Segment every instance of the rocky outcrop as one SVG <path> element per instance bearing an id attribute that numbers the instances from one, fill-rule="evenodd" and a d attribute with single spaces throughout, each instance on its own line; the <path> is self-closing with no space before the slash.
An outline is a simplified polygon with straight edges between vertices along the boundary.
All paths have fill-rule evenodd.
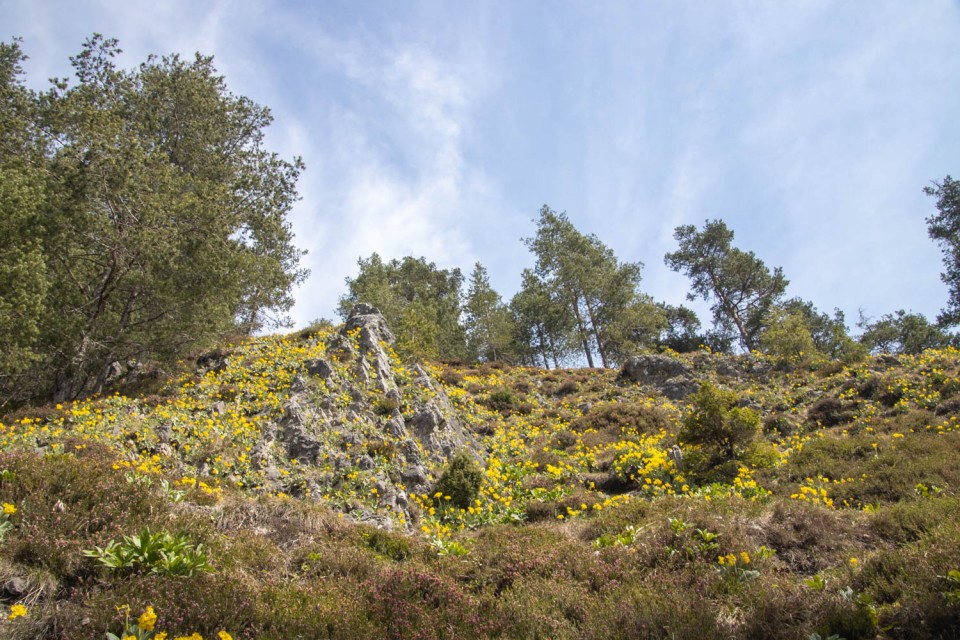
<path id="1" fill-rule="evenodd" d="M 413 522 L 408 494 L 429 492 L 438 470 L 457 450 L 466 447 L 476 451 L 479 444 L 463 427 L 446 393 L 424 368 L 419 365 L 393 370 L 399 364 L 392 350 L 395 339 L 380 311 L 363 303 L 354 309 L 339 332 L 326 340 L 324 357 L 307 360 L 302 371 L 294 376 L 280 417 L 262 430 L 260 439 L 251 450 L 251 460 L 263 473 L 265 490 L 318 496 L 329 495 L 345 482 L 368 485 L 378 498 L 376 510 L 362 504 L 343 504 L 343 510 L 356 520 L 386 527 L 393 521 L 385 512 L 405 512 L 405 522 Z M 296 460 L 303 476 L 295 483 L 277 471 L 279 460 Z"/>
<path id="2" fill-rule="evenodd" d="M 341 336 L 348 337 L 356 332 L 360 349 L 360 356 L 355 361 L 354 373 L 364 382 L 372 381 L 388 397 L 397 396 L 397 390 L 387 349 L 393 346 L 395 339 L 384 318 L 377 309 L 367 304 L 357 304 L 340 331 Z"/>
<path id="3" fill-rule="evenodd" d="M 629 357 L 624 363 L 622 369 L 623 376 L 641 384 L 651 386 L 672 400 L 684 400 L 700 387 L 693 377 L 693 372 L 690 367 L 676 359 L 665 355 L 652 354 Z"/>
<path id="4" fill-rule="evenodd" d="M 662 383 L 669 379 L 679 376 L 692 376 L 692 371 L 688 366 L 676 359 L 664 355 L 650 354 L 630 357 L 623 364 L 622 371 L 625 376 L 636 382 L 653 385 Z"/>
<path id="5" fill-rule="evenodd" d="M 769 360 L 749 354 L 735 356 L 706 353 L 701 352 L 693 355 L 688 364 L 680 359 L 662 354 L 649 354 L 634 356 L 627 359 L 622 366 L 621 376 L 648 387 L 674 401 L 683 401 L 698 390 L 700 385 L 698 380 L 714 375 L 722 380 L 739 381 L 751 379 L 764 381 L 770 374 L 773 366 Z"/>

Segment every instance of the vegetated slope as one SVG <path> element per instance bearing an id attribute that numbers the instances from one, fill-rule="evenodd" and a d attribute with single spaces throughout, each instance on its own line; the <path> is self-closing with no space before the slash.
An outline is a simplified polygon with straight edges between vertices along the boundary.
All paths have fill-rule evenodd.
<path id="1" fill-rule="evenodd" d="M 960 352 L 931 350 L 918 357 L 876 357 L 850 366 L 827 362 L 796 368 L 758 356 L 679 355 L 639 356 L 619 370 L 542 370 L 487 364 L 404 365 L 390 349 L 390 332 L 374 309 L 361 306 L 343 327 L 252 340 L 200 358 L 201 369 L 165 384 L 125 381 L 152 387 L 152 395 L 114 395 L 5 417 L 0 445 L 1 598 L 25 615 L 0 623 L 4 638 L 98 638 L 126 631 L 145 637 L 230 634 L 233 638 L 451 638 L 455 637 L 658 638 L 956 637 L 960 632 L 960 432 Z"/>

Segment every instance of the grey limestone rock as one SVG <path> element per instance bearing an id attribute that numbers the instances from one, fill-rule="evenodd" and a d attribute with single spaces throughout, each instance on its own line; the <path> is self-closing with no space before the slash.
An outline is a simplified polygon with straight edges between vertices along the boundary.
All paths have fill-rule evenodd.
<path id="1" fill-rule="evenodd" d="M 404 438 L 407 434 L 405 423 L 402 415 L 399 411 L 395 411 L 389 420 L 385 423 L 385 431 L 390 435 L 396 438 Z"/>
<path id="2" fill-rule="evenodd" d="M 663 355 L 652 354 L 629 357 L 624 363 L 622 368 L 623 374 L 638 383 L 656 385 L 678 376 L 689 376 L 693 373 L 688 366 L 674 358 Z"/>
<path id="3" fill-rule="evenodd" d="M 320 358 L 305 361 L 307 373 L 311 376 L 326 379 L 332 376 L 334 371 L 331 365 L 325 360 Z"/>
<path id="4" fill-rule="evenodd" d="M 363 357 L 357 360 L 354 372 L 364 381 L 375 379 L 377 386 L 385 393 L 396 392 L 397 388 L 394 379 L 387 348 L 394 344 L 395 339 L 384 318 L 375 307 L 362 303 L 355 306 L 341 330 L 341 335 L 345 336 L 359 331 L 358 343 Z"/>
<path id="5" fill-rule="evenodd" d="M 291 458 L 304 462 L 314 462 L 321 450 L 321 445 L 318 439 L 310 431 L 307 425 L 308 421 L 306 410 L 295 400 L 291 400 L 284 406 L 284 415 L 280 425 L 280 435 Z"/>
<path id="6" fill-rule="evenodd" d="M 677 376 L 666 381 L 659 386 L 660 391 L 670 400 L 680 401 L 684 400 L 698 390 L 700 385 L 694 380 L 685 376 Z"/>

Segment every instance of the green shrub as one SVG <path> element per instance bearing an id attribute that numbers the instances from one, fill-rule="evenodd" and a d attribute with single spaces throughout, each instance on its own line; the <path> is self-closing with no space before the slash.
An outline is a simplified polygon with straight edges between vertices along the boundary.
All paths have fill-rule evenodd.
<path id="1" fill-rule="evenodd" d="M 383 416 L 391 415 L 396 410 L 399 408 L 399 403 L 394 398 L 386 397 L 381 397 L 374 400 L 372 407 L 375 414 Z"/>
<path id="2" fill-rule="evenodd" d="M 682 419 L 682 426 L 678 436 L 679 440 L 687 444 L 702 445 L 711 455 L 711 464 L 719 464 L 736 458 L 756 438 L 760 428 L 760 417 L 753 409 L 738 406 L 738 398 L 735 392 L 720 389 L 709 383 L 704 383 L 690 399 L 690 408 Z"/>
<path id="3" fill-rule="evenodd" d="M 752 443 L 746 448 L 740 458 L 744 464 L 755 469 L 767 469 L 775 467 L 780 461 L 780 455 L 775 446 L 768 442 L 759 440 Z"/>
<path id="4" fill-rule="evenodd" d="M 797 424 L 787 414 L 772 414 L 763 421 L 763 432 L 766 434 L 785 436 L 793 435 L 797 429 Z"/>
<path id="5" fill-rule="evenodd" d="M 805 364 L 815 359 L 824 357 L 817 348 L 809 328 L 802 315 L 798 313 L 788 313 L 776 308 L 771 315 L 768 326 L 760 337 L 760 345 L 763 351 L 785 363 L 796 364 Z"/>
<path id="6" fill-rule="evenodd" d="M 955 396 L 960 392 L 960 378 L 953 377 L 955 378 L 950 378 L 943 382 L 939 389 L 939 395 L 941 400 L 946 400 Z"/>
<path id="7" fill-rule="evenodd" d="M 483 474 L 473 457 L 465 450 L 461 450 L 450 460 L 445 470 L 436 485 L 436 491 L 442 492 L 444 496 L 450 496 L 450 504 L 461 509 L 465 509 L 473 503 L 477 496 L 483 480 Z"/>
<path id="8" fill-rule="evenodd" d="M 900 545 L 915 542 L 936 529 L 945 521 L 960 522 L 960 499 L 953 497 L 932 497 L 927 499 L 901 502 L 878 511 L 871 518 L 871 529 L 882 538 Z"/>
<path id="9" fill-rule="evenodd" d="M 519 402 L 516 396 L 512 390 L 508 388 L 500 388 L 490 392 L 483 402 L 488 408 L 494 411 L 505 412 L 509 412 L 518 406 Z"/>
<path id="10" fill-rule="evenodd" d="M 375 529 L 363 534 L 363 536 L 366 546 L 378 554 L 398 562 L 410 558 L 413 552 L 410 540 L 405 536 L 398 534 L 393 534 L 377 529 Z"/>

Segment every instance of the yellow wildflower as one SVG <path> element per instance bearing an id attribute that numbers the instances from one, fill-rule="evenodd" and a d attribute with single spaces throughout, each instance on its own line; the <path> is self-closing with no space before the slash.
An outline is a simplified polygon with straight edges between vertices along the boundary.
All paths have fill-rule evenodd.
<path id="1" fill-rule="evenodd" d="M 13 620 L 17 618 L 27 616 L 27 610 L 25 606 L 20 604 L 15 604 L 10 607 L 10 611 L 7 620 Z"/>
<path id="2" fill-rule="evenodd" d="M 222 630 L 218 632 L 218 636 L 219 640 L 233 640 L 232 636 L 227 632 L 223 630 Z"/>
<path id="3" fill-rule="evenodd" d="M 148 606 L 142 615 L 138 619 L 138 626 L 145 631 L 153 631 L 157 618 L 154 610 L 152 606 Z"/>
<path id="4" fill-rule="evenodd" d="M 10 515 L 15 514 L 17 510 L 15 505 L 8 503 L 3 503 L 2 507 L 4 515 Z"/>

